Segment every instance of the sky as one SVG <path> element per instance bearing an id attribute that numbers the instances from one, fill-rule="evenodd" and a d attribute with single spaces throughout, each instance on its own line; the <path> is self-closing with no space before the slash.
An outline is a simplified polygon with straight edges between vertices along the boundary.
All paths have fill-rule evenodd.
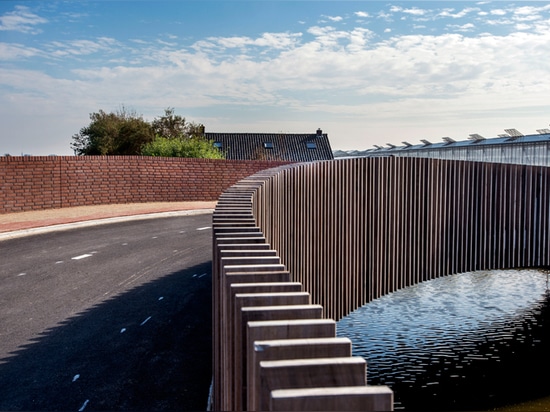
<path id="1" fill-rule="evenodd" d="M 444 135 L 463 141 L 473 132 L 492 138 L 512 127 L 524 134 L 535 134 L 550 124 L 550 1 L 345 1 L 194 0 L 12 1 L 1 0 L 0 11 L 0 154 L 72 155 L 71 138 L 90 123 L 90 114 L 100 111 L 115 112 L 125 108 L 150 121 L 163 115 L 167 107 L 192 122 L 205 124 L 206 132 L 313 133 L 320 127 L 328 135 L 333 150 L 362 150 L 385 144 L 419 143 L 421 138 L 438 143 Z"/>

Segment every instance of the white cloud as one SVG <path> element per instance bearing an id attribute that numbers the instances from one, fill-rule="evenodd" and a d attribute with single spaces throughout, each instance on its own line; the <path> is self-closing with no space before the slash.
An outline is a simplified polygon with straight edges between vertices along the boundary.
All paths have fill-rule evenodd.
<path id="1" fill-rule="evenodd" d="M 526 24 L 522 23 L 519 23 L 515 25 L 515 29 L 519 31 L 526 31 L 530 29 L 531 29 L 531 25 Z"/>
<path id="2" fill-rule="evenodd" d="M 545 19 L 547 20 L 542 20 L 535 22 L 533 26 L 534 26 L 533 30 L 534 32 L 539 34 L 544 35 L 549 31 L 550 31 L 550 19 Z"/>
<path id="3" fill-rule="evenodd" d="M 45 55 L 41 50 L 23 45 L 19 44 L 0 43 L 0 61 L 16 61 L 21 59 L 33 57 L 39 55 Z"/>
<path id="4" fill-rule="evenodd" d="M 550 5 L 546 5 L 541 7 L 527 6 L 523 6 L 516 8 L 513 12 L 514 15 L 519 16 L 533 16 L 540 17 L 539 13 L 543 11 L 547 11 L 550 10 Z"/>
<path id="5" fill-rule="evenodd" d="M 535 13 L 525 13 L 515 12 L 513 18 L 516 21 L 524 21 L 522 22 L 529 21 L 533 21 L 538 20 L 542 18 L 539 14 Z"/>
<path id="6" fill-rule="evenodd" d="M 47 49 L 51 52 L 52 56 L 58 57 L 73 56 L 81 56 L 93 54 L 102 51 L 104 52 L 112 50 L 117 45 L 117 41 L 113 38 L 101 37 L 94 40 L 74 40 L 66 42 L 55 41 L 47 45 Z"/>
<path id="7" fill-rule="evenodd" d="M 261 37 L 255 40 L 253 44 L 257 46 L 272 48 L 277 49 L 286 49 L 295 46 L 297 42 L 302 35 L 301 33 L 264 33 Z"/>
<path id="8" fill-rule="evenodd" d="M 411 15 L 416 16 L 423 16 L 427 14 L 427 10 L 414 7 L 412 8 L 405 8 L 398 6 L 391 6 L 390 11 L 394 13 L 402 13 Z"/>
<path id="9" fill-rule="evenodd" d="M 316 37 L 315 44 L 325 48 L 331 48 L 337 46 L 340 40 L 346 38 L 349 32 L 336 30 L 334 27 L 328 26 L 313 26 L 308 29 L 307 32 L 312 35 Z"/>
<path id="10" fill-rule="evenodd" d="M 226 38 L 209 38 L 209 40 L 213 40 L 220 46 L 224 48 L 240 48 L 244 47 L 253 43 L 252 39 L 248 37 L 228 37 Z"/>
<path id="11" fill-rule="evenodd" d="M 485 20 L 484 23 L 491 26 L 502 26 L 511 25 L 515 23 L 511 20 L 507 18 L 504 19 L 499 19 L 497 20 L 493 19 Z"/>
<path id="12" fill-rule="evenodd" d="M 513 24 L 513 22 L 524 22 L 537 21 L 545 18 L 541 13 L 548 13 L 550 10 L 550 5 L 546 5 L 542 6 L 512 6 L 505 9 L 502 8 L 490 10 L 490 14 L 494 16 L 507 16 L 507 18 L 499 21 L 493 21 L 493 24 L 497 24 L 497 22 L 504 24 Z"/>
<path id="13" fill-rule="evenodd" d="M 480 10 L 479 8 L 466 8 L 456 13 L 455 14 L 454 9 L 447 9 L 440 12 L 438 16 L 441 17 L 450 17 L 455 19 L 462 18 L 471 13 L 476 12 Z"/>
<path id="14" fill-rule="evenodd" d="M 381 11 L 377 13 L 377 18 L 382 19 L 388 22 L 392 22 L 393 20 L 392 16 L 394 16 L 390 13 L 386 13 L 385 11 Z"/>
<path id="15" fill-rule="evenodd" d="M 358 11 L 354 13 L 357 17 L 365 18 L 369 17 L 369 13 L 367 12 L 362 11 Z"/>
<path id="16" fill-rule="evenodd" d="M 448 25 L 449 28 L 455 31 L 462 32 L 470 32 L 474 30 L 475 29 L 475 25 L 471 23 L 467 23 L 463 25 Z"/>
<path id="17" fill-rule="evenodd" d="M 485 24 L 492 26 L 510 26 L 511 29 L 522 31 L 529 30 L 535 30 L 540 31 L 539 27 L 544 27 L 550 19 L 548 15 L 550 11 L 550 3 L 543 6 L 511 6 L 505 9 L 495 9 L 490 11 L 490 15 L 500 17 L 500 19 L 489 19 L 484 21 Z"/>
<path id="18" fill-rule="evenodd" d="M 249 46 L 263 47 L 277 50 L 294 47 L 295 45 L 302 35 L 301 33 L 263 33 L 261 36 L 255 39 L 245 36 L 223 37 L 211 37 L 206 39 L 206 41 L 197 41 L 192 47 L 197 50 L 218 48 L 229 49 L 239 48 L 243 49 Z"/>
<path id="19" fill-rule="evenodd" d="M 178 43 L 176 42 L 171 42 L 160 39 L 157 39 L 156 42 L 161 45 L 168 46 L 177 46 Z"/>
<path id="20" fill-rule="evenodd" d="M 0 17 L 0 31 L 14 31 L 32 34 L 37 34 L 42 31 L 35 27 L 40 24 L 47 23 L 47 20 L 29 11 L 29 7 L 18 5 L 13 12 L 9 12 L 1 16 Z"/>
<path id="21" fill-rule="evenodd" d="M 133 42 L 134 43 L 142 45 L 146 45 L 151 44 L 149 43 L 151 42 L 140 39 L 130 39 L 129 41 Z"/>

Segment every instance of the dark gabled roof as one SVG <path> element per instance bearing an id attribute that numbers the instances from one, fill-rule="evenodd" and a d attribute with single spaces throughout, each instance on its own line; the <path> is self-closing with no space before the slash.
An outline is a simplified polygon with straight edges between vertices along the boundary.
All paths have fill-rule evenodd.
<path id="1" fill-rule="evenodd" d="M 317 133 L 305 134 L 263 133 L 220 133 L 208 132 L 204 134 L 206 138 L 215 142 L 226 155 L 226 159 L 237 160 L 279 160 L 297 162 L 306 162 L 324 160 L 332 160 L 333 156 L 332 151 L 327 134 L 323 134 L 320 130 Z"/>

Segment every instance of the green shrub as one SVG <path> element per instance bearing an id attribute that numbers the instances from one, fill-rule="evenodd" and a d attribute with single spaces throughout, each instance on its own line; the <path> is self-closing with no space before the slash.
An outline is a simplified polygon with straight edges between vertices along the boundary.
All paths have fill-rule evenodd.
<path id="1" fill-rule="evenodd" d="M 158 136 L 151 142 L 147 143 L 142 146 L 141 154 L 145 156 L 170 157 L 200 158 L 219 159 L 225 159 L 224 153 L 214 146 L 212 141 L 207 140 L 201 137 L 189 137 L 167 138 Z"/>

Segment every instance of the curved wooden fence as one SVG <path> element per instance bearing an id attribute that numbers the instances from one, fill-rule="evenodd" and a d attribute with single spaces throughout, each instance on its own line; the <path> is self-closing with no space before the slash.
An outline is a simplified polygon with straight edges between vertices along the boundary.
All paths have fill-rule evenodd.
<path id="1" fill-rule="evenodd" d="M 412 158 L 388 158 L 351 159 L 283 166 L 253 175 L 230 188 L 220 198 L 214 214 L 213 298 L 214 350 L 213 408 L 217 410 L 343 410 L 386 410 L 392 408 L 393 396 L 389 388 L 366 386 L 366 366 L 363 360 L 351 356 L 351 341 L 335 337 L 335 321 L 372 300 L 401 288 L 441 276 L 475 270 L 526 267 L 545 267 L 549 265 L 550 187 L 550 168 L 533 166 Z"/>

